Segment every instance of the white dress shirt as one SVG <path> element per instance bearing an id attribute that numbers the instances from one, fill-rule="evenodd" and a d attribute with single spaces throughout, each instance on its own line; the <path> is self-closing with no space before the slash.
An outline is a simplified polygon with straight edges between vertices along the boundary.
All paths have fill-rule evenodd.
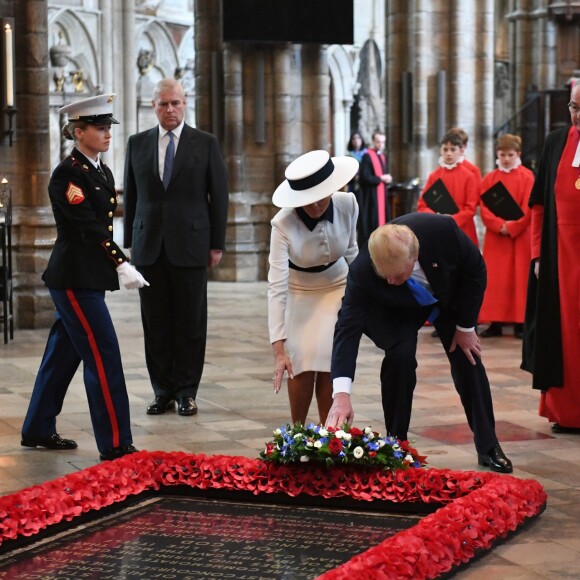
<path id="1" fill-rule="evenodd" d="M 166 134 L 170 133 L 159 124 L 158 156 L 159 168 L 159 175 L 162 181 L 163 179 L 166 152 L 169 142 L 169 136 Z M 176 155 L 180 137 L 185 121 L 182 121 L 180 125 L 171 131 L 174 136 L 174 156 Z"/>

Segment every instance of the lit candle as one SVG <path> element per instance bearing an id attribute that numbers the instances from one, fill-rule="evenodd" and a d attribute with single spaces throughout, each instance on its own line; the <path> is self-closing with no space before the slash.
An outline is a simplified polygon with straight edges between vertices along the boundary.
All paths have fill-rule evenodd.
<path id="1" fill-rule="evenodd" d="M 14 107 L 14 93 L 13 70 L 13 50 L 12 29 L 10 24 L 5 24 L 5 45 L 6 49 L 5 53 L 6 59 L 5 63 L 6 71 L 6 107 Z"/>

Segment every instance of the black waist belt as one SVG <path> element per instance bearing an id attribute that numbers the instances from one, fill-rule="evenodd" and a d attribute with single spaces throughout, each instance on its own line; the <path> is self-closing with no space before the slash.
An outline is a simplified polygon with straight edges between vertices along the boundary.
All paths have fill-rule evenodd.
<path id="1" fill-rule="evenodd" d="M 325 271 L 336 263 L 336 260 L 326 265 L 315 266 L 307 268 L 300 267 L 295 264 L 289 260 L 289 267 L 292 269 L 303 272 L 317 273 Z"/>

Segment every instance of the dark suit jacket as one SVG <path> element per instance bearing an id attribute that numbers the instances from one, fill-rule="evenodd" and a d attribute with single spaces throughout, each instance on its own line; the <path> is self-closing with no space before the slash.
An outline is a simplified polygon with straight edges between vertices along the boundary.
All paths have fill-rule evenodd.
<path id="1" fill-rule="evenodd" d="M 57 230 L 57 239 L 43 278 L 48 287 L 59 289 L 71 288 L 93 290 L 115 290 L 119 288 L 118 276 L 115 268 L 127 258 L 113 240 L 113 217 L 117 203 L 117 196 L 112 172 L 102 163 L 107 179 L 99 172 L 90 161 L 75 148 L 56 168 L 51 177 L 48 188 Z"/>
<path id="2" fill-rule="evenodd" d="M 178 145 L 169 186 L 165 192 L 159 173 L 158 156 L 158 127 L 131 136 L 128 141 L 126 155 L 124 193 L 124 246 L 132 249 L 132 262 L 139 267 L 153 264 L 159 256 L 163 244 L 171 264 L 180 267 L 207 267 L 210 249 L 224 249 L 228 203 L 227 172 L 217 140 L 213 135 L 184 125 Z"/>
<path id="3" fill-rule="evenodd" d="M 396 218 L 393 223 L 407 225 L 416 235 L 420 243 L 419 262 L 439 303 L 442 317 L 452 318 L 454 323 L 462 327 L 472 327 L 476 325 L 486 285 L 486 270 L 484 262 L 478 249 L 450 216 L 433 214 L 413 213 Z M 369 320 L 379 311 L 390 310 L 396 311 L 398 315 L 405 309 L 415 310 L 419 307 L 406 284 L 399 286 L 390 285 L 376 274 L 370 258 L 368 247 L 364 246 L 350 267 L 345 294 L 335 329 L 332 360 L 332 377 L 354 377 L 359 342 Z"/>

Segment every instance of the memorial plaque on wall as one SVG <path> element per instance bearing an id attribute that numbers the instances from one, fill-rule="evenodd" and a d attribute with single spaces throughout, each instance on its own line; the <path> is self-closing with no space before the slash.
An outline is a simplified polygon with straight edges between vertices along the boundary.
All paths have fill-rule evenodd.
<path id="1" fill-rule="evenodd" d="M 419 517 L 306 507 L 269 505 L 188 498 L 162 497 L 148 500 L 112 516 L 0 558 L 0 577 L 25 579 L 52 578 L 96 578 L 100 580 L 124 578 L 176 578 L 183 580 L 203 578 L 275 578 L 310 579 L 338 566 L 395 534 L 416 524 Z"/>

